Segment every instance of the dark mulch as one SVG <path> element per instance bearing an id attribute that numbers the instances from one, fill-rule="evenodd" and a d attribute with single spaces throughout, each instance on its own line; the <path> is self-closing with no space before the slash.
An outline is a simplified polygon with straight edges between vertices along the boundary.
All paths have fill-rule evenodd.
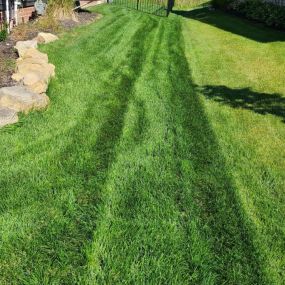
<path id="1" fill-rule="evenodd" d="M 101 15 L 89 12 L 88 10 L 80 10 L 76 15 L 77 21 L 69 20 L 60 21 L 58 26 L 43 26 L 39 25 L 37 20 L 19 26 L 14 29 L 9 37 L 6 41 L 0 43 L 0 88 L 2 87 L 15 85 L 17 83 L 10 78 L 14 72 L 15 66 L 15 62 L 18 56 L 16 52 L 13 48 L 17 41 L 24 40 L 29 40 L 35 38 L 39 32 L 49 32 L 55 34 L 57 34 L 63 31 L 69 30 L 78 26 L 87 24 L 99 19 Z"/>
<path id="2" fill-rule="evenodd" d="M 60 21 L 61 26 L 66 30 L 68 30 L 80 25 L 84 25 L 92 22 L 100 16 L 100 15 L 93 13 L 89 12 L 88 10 L 80 9 L 76 15 L 78 21 L 68 20 L 66 20 Z"/>
<path id="3" fill-rule="evenodd" d="M 8 40 L 4 42 L 0 42 L 0 88 L 6 86 L 11 86 L 15 83 L 11 78 L 15 68 L 15 63 L 17 56 L 17 55 L 13 47 L 15 44 L 14 40 L 9 39 Z"/>

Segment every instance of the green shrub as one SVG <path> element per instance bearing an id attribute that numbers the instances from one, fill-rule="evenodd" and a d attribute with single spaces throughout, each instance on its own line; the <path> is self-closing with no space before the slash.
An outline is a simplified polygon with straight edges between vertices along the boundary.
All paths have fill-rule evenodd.
<path id="1" fill-rule="evenodd" d="M 261 0 L 247 0 L 243 1 L 233 0 L 213 0 L 213 6 L 227 10 L 232 11 L 240 15 L 242 15 L 249 19 L 257 21 L 264 23 L 269 26 L 274 27 L 281 29 L 285 29 L 285 7 L 278 6 L 272 3 L 268 3 Z"/>
<path id="2" fill-rule="evenodd" d="M 213 0 L 212 3 L 214 7 L 219 8 L 225 10 L 229 7 L 229 5 L 233 3 L 235 1 L 233 0 Z"/>
<path id="3" fill-rule="evenodd" d="M 7 26 L 3 26 L 5 27 L 0 31 L 0 42 L 1 42 L 5 41 L 8 36 L 8 33 Z"/>

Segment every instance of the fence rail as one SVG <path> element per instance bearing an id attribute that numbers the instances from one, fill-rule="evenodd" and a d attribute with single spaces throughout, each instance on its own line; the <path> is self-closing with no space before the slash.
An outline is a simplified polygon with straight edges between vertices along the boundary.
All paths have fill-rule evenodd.
<path id="1" fill-rule="evenodd" d="M 108 3 L 111 4 L 119 5 L 124 7 L 137 10 L 148 13 L 157 15 L 158 16 L 167 16 L 169 11 L 169 4 L 172 0 L 109 0 Z"/>

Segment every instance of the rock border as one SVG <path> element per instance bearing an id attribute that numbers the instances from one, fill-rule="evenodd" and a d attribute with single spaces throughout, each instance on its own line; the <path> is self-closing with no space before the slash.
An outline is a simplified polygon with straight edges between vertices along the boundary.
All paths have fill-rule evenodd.
<path id="1" fill-rule="evenodd" d="M 20 84 L 10 87 L 6 87 L 0 88 L 0 128 L 4 126 L 18 122 L 18 112 L 22 112 L 27 113 L 32 110 L 38 110 L 46 108 L 49 103 L 49 99 L 46 93 L 50 79 L 55 76 L 55 66 L 48 62 L 48 55 L 37 50 L 38 43 L 43 44 L 49 43 L 58 40 L 58 37 L 50 33 L 39 33 L 35 39 L 26 41 L 18 41 L 15 46 L 18 53 L 19 57 L 16 61 L 16 71 L 12 76 L 13 80 L 17 81 Z"/>

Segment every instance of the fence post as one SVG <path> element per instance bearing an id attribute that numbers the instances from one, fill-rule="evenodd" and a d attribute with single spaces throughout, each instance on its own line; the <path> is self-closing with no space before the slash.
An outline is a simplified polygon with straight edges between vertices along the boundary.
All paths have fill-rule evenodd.
<path id="1" fill-rule="evenodd" d="M 170 12 L 171 12 L 174 5 L 174 0 L 168 0 L 167 9 L 167 14 L 168 16 Z"/>

